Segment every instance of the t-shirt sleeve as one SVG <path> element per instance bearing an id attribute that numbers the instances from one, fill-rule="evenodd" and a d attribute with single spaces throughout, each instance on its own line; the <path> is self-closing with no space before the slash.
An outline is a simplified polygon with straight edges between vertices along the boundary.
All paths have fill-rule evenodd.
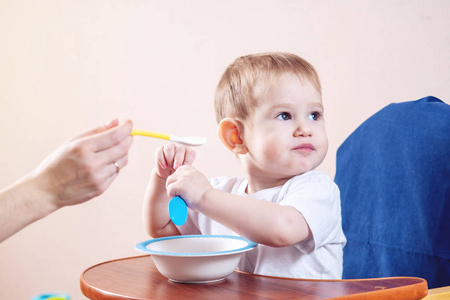
<path id="1" fill-rule="evenodd" d="M 287 205 L 296 208 L 303 216 L 308 224 L 312 233 L 312 237 L 297 244 L 296 246 L 301 252 L 309 253 L 324 245 L 332 242 L 338 239 L 341 232 L 341 216 L 340 195 L 338 187 L 329 177 L 324 174 L 314 174 L 310 176 L 294 178 L 288 189 L 284 198 L 279 205 Z"/>

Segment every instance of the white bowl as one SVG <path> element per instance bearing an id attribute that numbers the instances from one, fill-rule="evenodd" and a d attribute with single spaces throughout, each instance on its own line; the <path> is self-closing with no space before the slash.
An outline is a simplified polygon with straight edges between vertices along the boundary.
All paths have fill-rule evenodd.
<path id="1" fill-rule="evenodd" d="M 156 267 L 160 273 L 174 282 L 187 283 L 206 283 L 219 281 L 224 279 L 234 271 L 238 264 L 242 253 L 254 249 L 257 244 L 241 237 L 218 235 L 181 235 L 179 236 L 172 236 L 154 239 L 142 242 L 136 245 L 137 250 L 151 254 L 153 260 Z"/>

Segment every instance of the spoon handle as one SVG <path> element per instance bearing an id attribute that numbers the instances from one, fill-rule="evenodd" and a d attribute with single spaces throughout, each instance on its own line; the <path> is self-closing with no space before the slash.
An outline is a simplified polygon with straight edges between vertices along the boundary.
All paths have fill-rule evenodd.
<path id="1" fill-rule="evenodd" d="M 143 130 L 135 129 L 133 129 L 131 133 L 131 135 L 137 135 L 151 137 L 167 140 L 170 140 L 170 135 L 162 133 L 155 132 Z"/>

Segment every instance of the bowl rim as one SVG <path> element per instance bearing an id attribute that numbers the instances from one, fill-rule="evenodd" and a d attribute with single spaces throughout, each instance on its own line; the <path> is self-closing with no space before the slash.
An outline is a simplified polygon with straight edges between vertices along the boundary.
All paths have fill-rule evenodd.
<path id="1" fill-rule="evenodd" d="M 255 248 L 257 244 L 240 236 L 222 235 L 180 235 L 178 236 L 170 236 L 152 239 L 141 242 L 137 244 L 135 248 L 139 251 L 148 253 L 152 255 L 163 256 L 191 257 L 196 256 L 196 257 L 203 256 L 215 256 L 231 254 L 249 251 Z M 158 242 L 166 240 L 181 239 L 188 239 L 191 238 L 219 238 L 240 240 L 245 242 L 248 244 L 243 247 L 231 250 L 211 252 L 201 252 L 185 253 L 181 252 L 177 253 L 151 250 L 147 248 L 147 245 Z"/>

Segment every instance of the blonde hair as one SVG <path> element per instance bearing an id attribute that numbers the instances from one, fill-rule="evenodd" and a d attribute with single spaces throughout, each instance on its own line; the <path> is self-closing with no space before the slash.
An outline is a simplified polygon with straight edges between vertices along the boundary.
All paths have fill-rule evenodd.
<path id="1" fill-rule="evenodd" d="M 243 56 L 236 59 L 225 71 L 217 87 L 215 97 L 215 104 L 216 119 L 218 123 L 225 117 L 233 117 L 245 120 L 257 106 L 257 101 L 258 97 L 279 80 L 283 75 L 288 73 L 297 75 L 302 83 L 307 79 L 321 95 L 321 84 L 317 72 L 310 63 L 298 56 L 290 53 L 273 52 L 271 53 L 262 53 Z"/>

